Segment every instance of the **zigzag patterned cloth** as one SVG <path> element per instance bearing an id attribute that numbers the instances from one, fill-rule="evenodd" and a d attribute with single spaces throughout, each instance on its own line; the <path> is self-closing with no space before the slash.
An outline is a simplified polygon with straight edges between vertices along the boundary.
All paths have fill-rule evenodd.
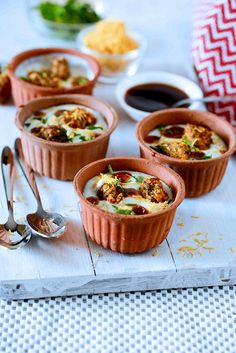
<path id="1" fill-rule="evenodd" d="M 195 14 L 193 31 L 192 52 L 195 69 L 198 76 L 199 82 L 204 92 L 205 96 L 215 95 L 219 96 L 230 95 L 236 96 L 236 0 L 199 0 Z M 219 115 L 223 116 L 236 128 L 236 101 L 228 103 L 215 103 L 208 106 L 210 110 Z"/>

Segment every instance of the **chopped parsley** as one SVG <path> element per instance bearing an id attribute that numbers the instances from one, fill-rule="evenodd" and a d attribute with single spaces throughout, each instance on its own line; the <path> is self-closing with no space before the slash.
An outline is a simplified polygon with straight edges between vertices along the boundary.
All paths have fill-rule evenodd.
<path id="1" fill-rule="evenodd" d="M 44 1 L 40 2 L 36 8 L 40 13 L 42 17 L 46 20 L 51 21 L 58 23 L 64 23 L 75 24 L 80 23 L 84 24 L 89 23 L 94 23 L 100 20 L 101 18 L 89 3 L 83 2 L 76 0 L 68 0 L 63 4 L 56 3 L 52 1 Z"/>
<path id="2" fill-rule="evenodd" d="M 193 141 L 193 142 L 189 140 L 185 135 L 182 139 L 182 142 L 191 148 L 191 150 L 194 150 L 192 151 L 196 150 L 196 147 L 194 145 L 196 141 Z"/>
<path id="3" fill-rule="evenodd" d="M 89 130 L 94 130 L 99 129 L 103 130 L 103 127 L 92 124 L 90 126 L 89 124 L 86 128 Z"/>
<path id="4" fill-rule="evenodd" d="M 135 182 L 140 183 L 144 182 L 145 178 L 144 176 L 134 176 L 133 174 L 133 178 L 137 181 Z"/>
<path id="5" fill-rule="evenodd" d="M 42 124 L 46 124 L 47 122 L 47 118 L 35 116 L 31 119 L 34 120 L 42 121 L 41 122 Z"/>
<path id="6" fill-rule="evenodd" d="M 108 166 L 108 170 L 109 174 L 113 175 L 114 173 L 112 166 L 109 164 Z"/>
<path id="7" fill-rule="evenodd" d="M 206 160 L 207 160 L 212 158 L 212 155 L 206 155 L 201 159 Z"/>
<path id="8" fill-rule="evenodd" d="M 88 83 L 88 79 L 85 77 L 80 77 L 77 81 L 78 84 L 81 85 L 86 85 Z"/>
<path id="9" fill-rule="evenodd" d="M 114 209 L 115 209 L 115 213 L 120 214 L 131 215 L 135 215 L 135 212 L 131 210 L 119 208 L 118 206 L 113 205 Z"/>
<path id="10" fill-rule="evenodd" d="M 165 129 L 167 125 L 165 125 L 161 124 L 163 125 L 158 125 L 157 128 L 159 131 L 165 130 Z"/>
<path id="11" fill-rule="evenodd" d="M 30 125 L 30 123 L 25 123 L 25 126 L 28 128 Z"/>

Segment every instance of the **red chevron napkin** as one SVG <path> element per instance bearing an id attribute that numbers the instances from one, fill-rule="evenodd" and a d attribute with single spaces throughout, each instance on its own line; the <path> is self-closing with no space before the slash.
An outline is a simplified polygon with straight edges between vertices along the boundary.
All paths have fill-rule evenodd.
<path id="1" fill-rule="evenodd" d="M 193 33 L 192 52 L 195 69 L 198 76 L 199 82 L 204 92 L 205 96 L 216 95 L 220 96 L 225 95 L 236 95 L 236 0 L 199 0 L 195 14 Z M 219 115 L 223 116 L 236 128 L 236 102 L 229 103 L 219 103 L 209 104 L 209 109 Z"/>

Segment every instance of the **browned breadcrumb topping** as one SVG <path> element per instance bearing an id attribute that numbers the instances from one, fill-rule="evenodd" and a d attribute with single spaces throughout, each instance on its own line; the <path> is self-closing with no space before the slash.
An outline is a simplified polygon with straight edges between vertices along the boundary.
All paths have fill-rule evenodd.
<path id="1" fill-rule="evenodd" d="M 43 126 L 33 128 L 31 131 L 31 133 L 38 137 L 39 137 L 48 141 L 61 142 L 67 142 L 68 140 L 68 138 L 66 134 L 66 130 L 62 128 L 59 126 L 53 125 L 49 125 L 51 126 L 41 127 Z"/>
<path id="2" fill-rule="evenodd" d="M 52 76 L 57 77 L 63 80 L 65 80 L 69 78 L 70 76 L 70 69 L 68 61 L 62 56 L 60 57 L 55 57 L 52 61 L 52 68 L 51 73 L 52 71 Z"/>
<path id="3" fill-rule="evenodd" d="M 61 123 L 61 124 L 65 124 L 72 128 L 76 128 L 85 129 L 87 125 L 92 125 L 96 123 L 96 119 L 92 113 L 82 108 L 76 108 L 73 110 L 64 110 L 60 116 L 59 118 Z"/>
<path id="4" fill-rule="evenodd" d="M 99 198 L 101 198 L 104 200 L 106 200 L 111 203 L 119 203 L 124 197 L 123 192 L 122 194 L 122 189 L 119 185 L 115 185 L 108 183 L 104 183 L 100 189 L 99 190 Z"/>
<path id="5" fill-rule="evenodd" d="M 74 86 L 78 86 L 86 84 L 89 80 L 87 78 L 82 76 L 76 77 L 72 77 L 70 67 L 68 61 L 65 57 L 62 56 L 58 57 L 54 57 L 52 60 L 52 64 L 49 69 L 33 70 L 29 71 L 24 79 L 28 82 L 38 86 L 56 88 L 60 87 L 61 80 L 70 80 L 73 87 Z"/>
<path id="6" fill-rule="evenodd" d="M 188 145 L 181 141 L 174 141 L 172 142 L 165 142 L 158 144 L 155 148 L 155 150 L 168 156 L 175 158 L 181 159 L 183 160 L 187 160 L 189 156 L 190 151 L 190 147 Z"/>
<path id="7" fill-rule="evenodd" d="M 185 125 L 185 135 L 188 139 L 188 140 L 194 144 L 194 146 L 202 150 L 205 150 L 209 148 L 212 142 L 212 132 L 209 127 L 199 125 L 189 124 L 189 123 Z"/>
<path id="8" fill-rule="evenodd" d="M 157 178 L 146 178 L 142 184 L 140 186 L 140 192 L 142 196 L 143 197 L 151 201 L 152 202 L 163 202 L 168 201 L 168 195 L 164 189 L 162 184 L 160 180 Z"/>

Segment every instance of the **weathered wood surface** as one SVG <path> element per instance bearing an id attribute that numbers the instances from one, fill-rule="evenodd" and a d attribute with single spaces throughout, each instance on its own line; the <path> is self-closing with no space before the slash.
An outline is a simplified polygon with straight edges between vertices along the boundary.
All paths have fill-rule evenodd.
<path id="1" fill-rule="evenodd" d="M 137 290 L 232 284 L 236 284 L 236 188 L 232 186 L 234 182 L 236 169 L 236 161 L 234 157 L 230 162 L 226 175 L 220 187 L 208 195 L 195 199 L 185 200 L 178 210 L 173 226 L 167 240 L 160 246 L 144 254 L 138 255 L 124 255 L 105 250 L 86 238 L 80 219 L 77 199 L 74 192 L 72 183 L 56 181 L 38 177 L 37 179 L 43 202 L 46 208 L 61 212 L 66 216 L 69 226 L 67 234 L 62 238 L 49 241 L 45 239 L 34 238 L 28 246 L 18 251 L 8 251 L 0 248 L 0 297 L 6 299 L 31 298 L 79 294 L 115 292 Z M 119 108 L 111 91 L 114 87 L 98 86 L 96 95 L 108 101 L 116 108 L 120 118 L 119 128 L 112 137 L 108 155 L 139 155 L 138 146 L 134 136 L 135 123 L 128 118 Z M 35 206 L 33 196 L 17 167 L 15 187 L 15 212 L 18 219 L 22 219 L 28 213 L 34 210 Z M 19 134 L 14 125 L 15 108 L 11 106 L 1 107 L 0 116 L 0 148 L 7 144 L 13 146 L 14 138 Z M 6 209 L 1 178 L 0 180 L 0 221 L 4 222 L 6 218 Z"/>

